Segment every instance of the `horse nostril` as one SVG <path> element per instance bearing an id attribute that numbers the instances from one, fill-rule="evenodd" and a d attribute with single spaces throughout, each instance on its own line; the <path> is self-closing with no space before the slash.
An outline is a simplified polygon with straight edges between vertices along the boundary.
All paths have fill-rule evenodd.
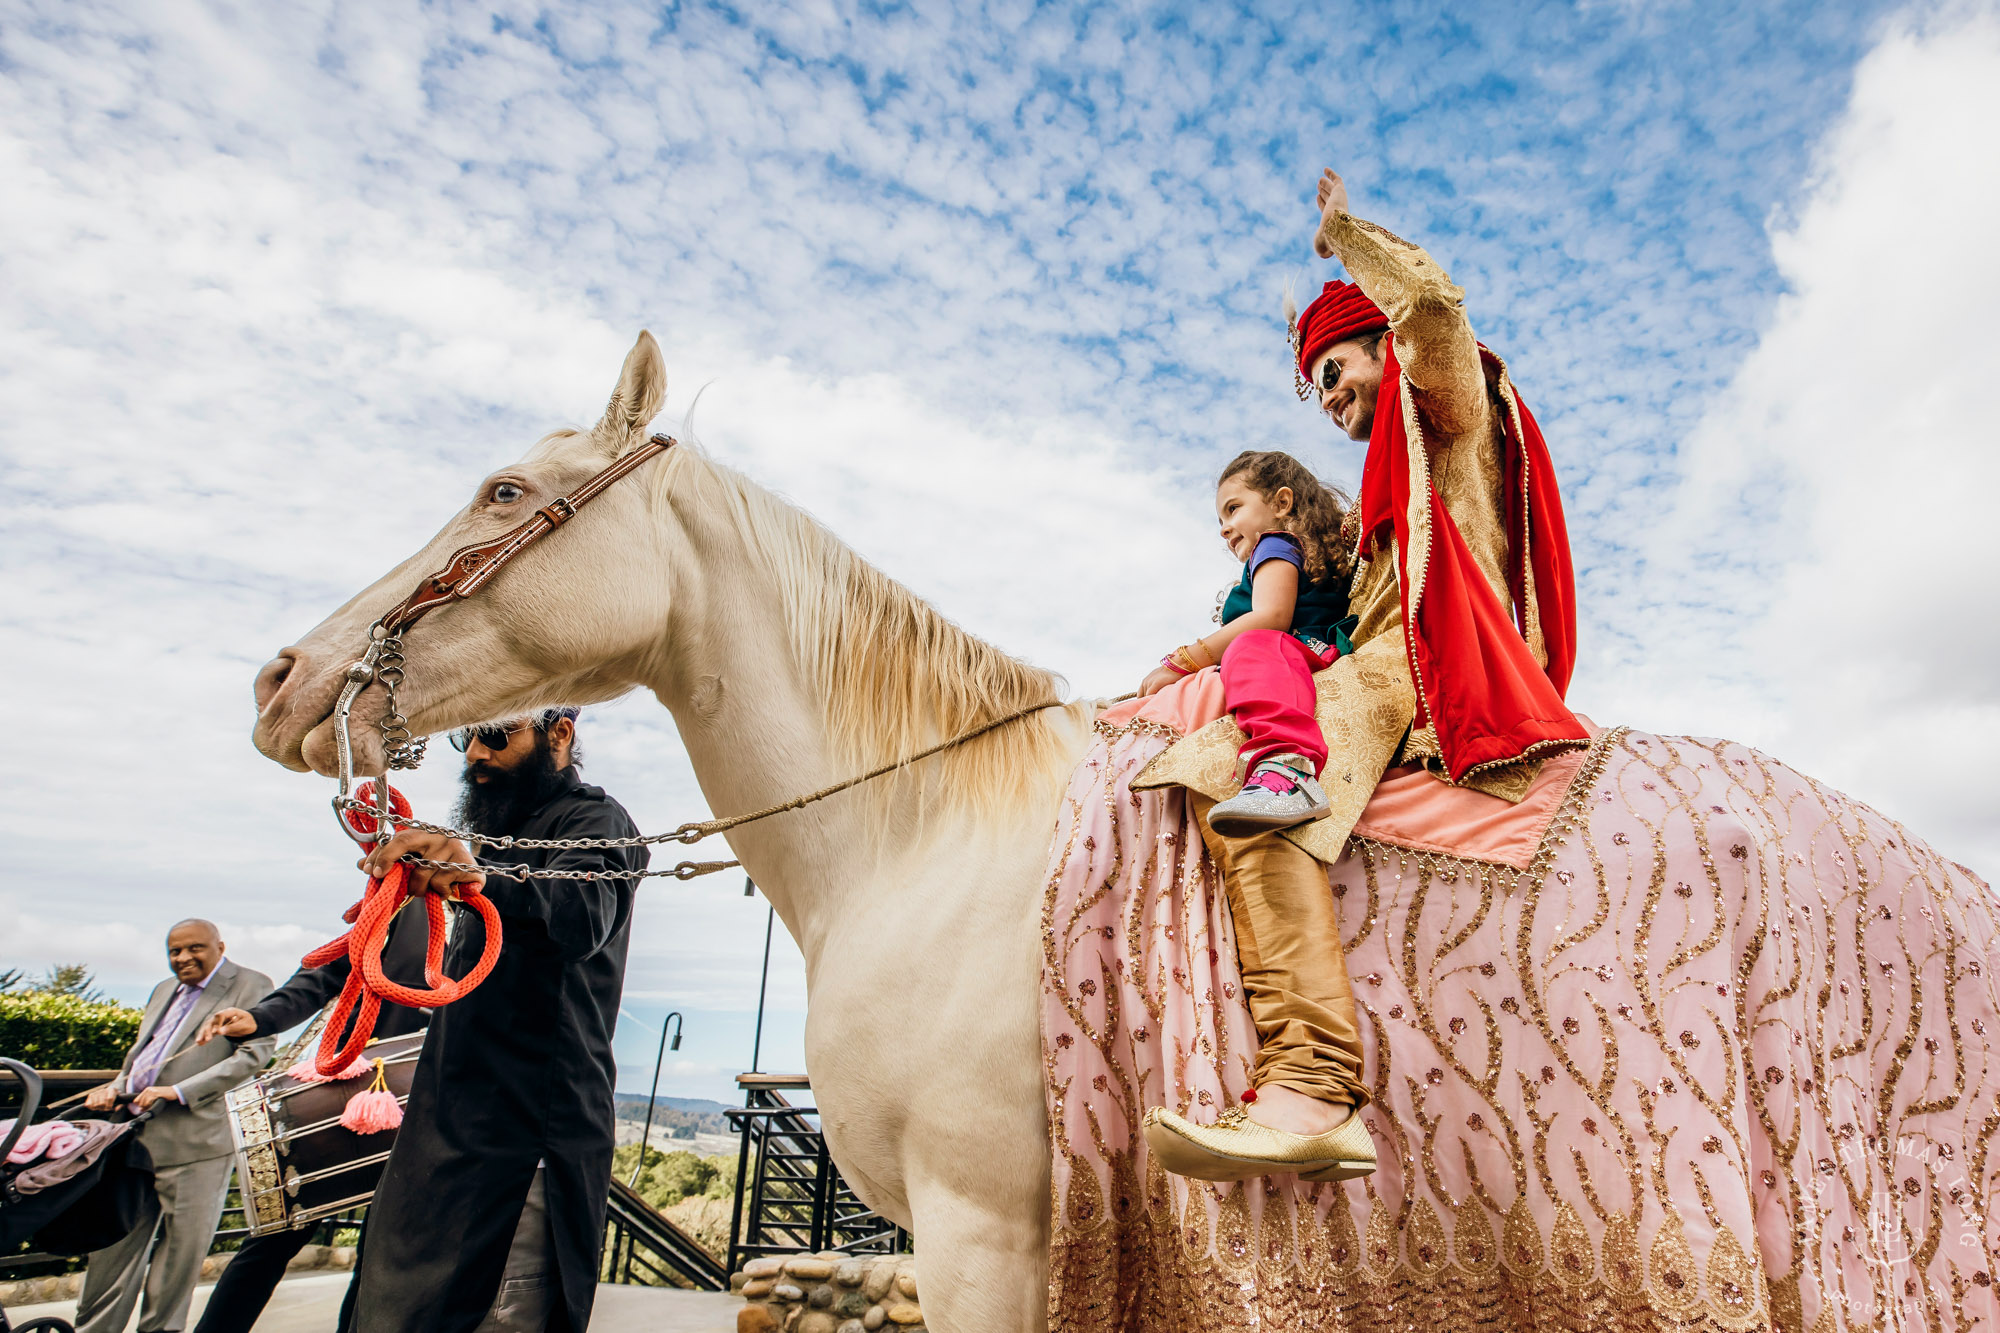
<path id="1" fill-rule="evenodd" d="M 294 650 L 286 649 L 260 669 L 255 679 L 254 692 L 257 709 L 261 714 L 280 691 L 299 660 Z"/>

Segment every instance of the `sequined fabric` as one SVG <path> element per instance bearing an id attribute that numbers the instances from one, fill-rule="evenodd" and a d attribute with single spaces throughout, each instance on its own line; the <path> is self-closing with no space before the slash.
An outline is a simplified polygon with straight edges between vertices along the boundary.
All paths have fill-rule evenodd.
<path id="1" fill-rule="evenodd" d="M 1765 1330 L 2000 1328 L 1992 1270 L 2000 1073 L 1994 1062 L 1996 906 L 1986 886 L 1874 812 L 1741 745 L 1613 730 L 1600 734 L 1527 871 L 1357 839 L 1330 872 L 1359 1005 L 1380 1170 L 1366 1181 L 1303 1187 L 1289 1175 L 1218 1187 L 1169 1177 L 1150 1162 L 1137 1128 L 1150 1104 L 1211 1121 L 1243 1092 L 1254 1051 L 1224 905 L 1179 791 L 1130 791 L 1130 779 L 1172 739 L 1154 727 L 1104 734 L 1075 774 L 1055 840 L 1044 908 L 1044 1041 L 1054 1157 L 1050 1325 L 1057 1332 L 1205 1333 L 1215 1329 Z"/>

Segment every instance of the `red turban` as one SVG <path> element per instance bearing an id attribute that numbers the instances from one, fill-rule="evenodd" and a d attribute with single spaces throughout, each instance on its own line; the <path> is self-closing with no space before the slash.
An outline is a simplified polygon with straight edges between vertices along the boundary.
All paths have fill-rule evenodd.
<path id="1" fill-rule="evenodd" d="M 1297 325 L 1298 373 L 1302 380 L 1309 380 L 1313 363 L 1327 348 L 1337 343 L 1388 329 L 1389 321 L 1381 309 L 1355 285 L 1339 281 L 1328 281 L 1321 294 L 1302 312 Z"/>

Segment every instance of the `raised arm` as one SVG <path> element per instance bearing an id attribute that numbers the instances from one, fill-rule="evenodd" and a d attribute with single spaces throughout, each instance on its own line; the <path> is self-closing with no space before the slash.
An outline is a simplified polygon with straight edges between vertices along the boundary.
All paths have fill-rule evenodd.
<path id="1" fill-rule="evenodd" d="M 1484 411 L 1487 391 L 1476 340 L 1464 310 L 1464 293 L 1424 250 L 1381 227 L 1349 213 L 1346 187 L 1338 175 L 1327 169 L 1319 182 L 1320 223 L 1314 246 L 1322 257 L 1338 259 L 1358 287 L 1384 311 L 1394 331 L 1397 359 L 1415 391 L 1418 408 L 1426 424 L 1448 435 L 1461 435 L 1478 423 Z"/>

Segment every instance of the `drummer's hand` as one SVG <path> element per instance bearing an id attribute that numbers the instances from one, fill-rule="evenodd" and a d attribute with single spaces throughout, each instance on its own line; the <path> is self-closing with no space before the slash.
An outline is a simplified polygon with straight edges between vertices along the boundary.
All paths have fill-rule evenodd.
<path id="1" fill-rule="evenodd" d="M 474 859 L 471 850 L 463 841 L 417 830 L 402 830 L 386 844 L 373 848 L 358 864 L 370 876 L 381 877 L 405 854 L 414 854 L 427 860 L 469 863 Z M 464 888 L 484 886 L 484 873 L 470 871 L 438 870 L 413 865 L 407 867 L 406 889 L 411 893 L 428 892 L 456 899 Z"/>
<path id="2" fill-rule="evenodd" d="M 195 1039 L 196 1045 L 204 1045 L 218 1036 L 238 1039 L 253 1036 L 256 1030 L 256 1021 L 247 1011 L 237 1008 L 226 1008 L 217 1011 L 204 1022 Z"/>
<path id="3" fill-rule="evenodd" d="M 113 1109 L 118 1089 L 118 1084 L 114 1081 L 90 1089 L 85 1093 L 84 1104 L 87 1109 L 98 1112 L 105 1112 Z"/>
<path id="4" fill-rule="evenodd" d="M 158 1102 L 180 1102 L 180 1096 L 174 1087 L 163 1085 L 153 1085 L 142 1090 L 133 1100 L 134 1109 L 142 1111 L 148 1109 Z"/>

